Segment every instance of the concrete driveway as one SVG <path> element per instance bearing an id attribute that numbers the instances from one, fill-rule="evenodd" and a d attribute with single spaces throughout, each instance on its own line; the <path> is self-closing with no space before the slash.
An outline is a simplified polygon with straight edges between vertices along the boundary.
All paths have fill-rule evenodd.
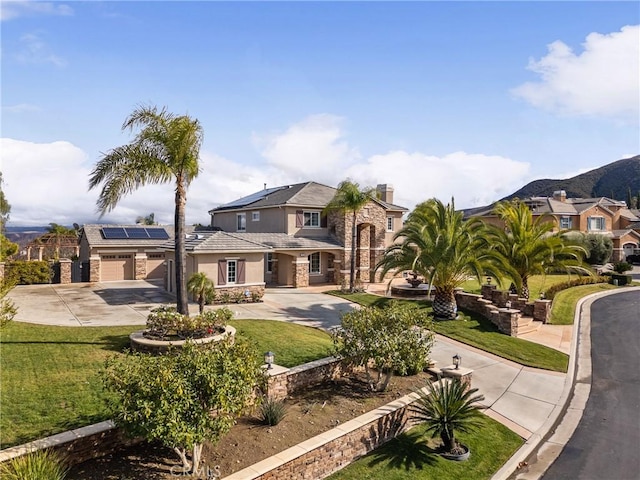
<path id="1" fill-rule="evenodd" d="M 160 285 L 146 281 L 122 281 L 103 283 L 79 283 L 64 285 L 23 285 L 15 287 L 8 296 L 19 309 L 15 321 L 62 326 L 95 326 L 144 325 L 149 311 L 158 305 L 175 303 L 175 297 L 166 292 Z M 237 304 L 228 305 L 240 319 L 266 319 L 281 320 L 326 329 L 339 325 L 341 314 L 352 309 L 352 304 L 342 299 L 322 294 L 321 289 L 312 286 L 308 289 L 279 288 L 267 289 L 263 301 L 259 303 Z M 192 313 L 197 312 L 197 304 L 193 303 L 189 307 Z"/>

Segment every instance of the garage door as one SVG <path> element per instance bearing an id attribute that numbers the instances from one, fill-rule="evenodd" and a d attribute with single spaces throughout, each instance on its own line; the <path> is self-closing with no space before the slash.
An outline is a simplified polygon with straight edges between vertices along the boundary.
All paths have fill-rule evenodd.
<path id="1" fill-rule="evenodd" d="M 164 262 L 165 260 L 165 253 L 147 253 L 147 279 L 159 279 L 164 278 L 165 268 Z"/>
<path id="2" fill-rule="evenodd" d="M 133 254 L 118 254 L 116 255 L 101 255 L 101 281 L 108 281 L 131 280 L 133 279 Z"/>

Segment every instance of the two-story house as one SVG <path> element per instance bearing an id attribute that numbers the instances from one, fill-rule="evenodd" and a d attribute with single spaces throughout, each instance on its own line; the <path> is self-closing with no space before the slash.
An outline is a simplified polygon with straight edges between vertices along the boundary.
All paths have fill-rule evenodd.
<path id="1" fill-rule="evenodd" d="M 552 197 L 532 197 L 521 200 L 532 210 L 534 218 L 543 216 L 556 224 L 557 229 L 578 231 L 585 233 L 593 233 L 605 235 L 611 238 L 613 245 L 612 261 L 619 261 L 638 250 L 640 243 L 640 233 L 633 228 L 640 222 L 640 218 L 629 209 L 624 201 L 613 200 L 606 197 L 592 198 L 567 198 L 565 191 L 555 191 Z M 473 210 L 469 216 L 480 217 L 487 223 L 500 224 L 500 221 L 493 212 L 493 206 Z"/>

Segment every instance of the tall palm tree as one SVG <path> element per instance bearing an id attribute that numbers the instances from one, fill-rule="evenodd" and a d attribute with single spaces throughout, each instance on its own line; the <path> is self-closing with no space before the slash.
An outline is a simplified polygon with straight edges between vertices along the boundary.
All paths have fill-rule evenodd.
<path id="1" fill-rule="evenodd" d="M 199 306 L 199 312 L 201 316 L 204 312 L 205 303 L 207 298 L 214 291 L 214 284 L 212 280 L 208 278 L 204 272 L 195 272 L 190 277 L 187 283 L 187 291 L 195 296 Z"/>
<path id="2" fill-rule="evenodd" d="M 552 218 L 543 215 L 534 219 L 532 211 L 524 202 L 501 202 L 493 209 L 504 225 L 488 225 L 485 238 L 493 256 L 500 261 L 508 264 L 512 267 L 503 273 L 512 281 L 511 291 L 524 298 L 529 298 L 528 279 L 532 276 L 562 270 L 568 273 L 577 272 L 593 274 L 590 268 L 582 262 L 587 252 L 577 237 L 572 237 L 561 231 L 555 232 L 555 224 Z"/>
<path id="3" fill-rule="evenodd" d="M 175 182 L 175 252 L 177 300 L 177 309 L 180 313 L 188 315 L 188 299 L 186 287 L 185 246 L 185 210 L 188 186 L 199 173 L 199 153 L 203 135 L 203 130 L 198 120 L 185 115 L 180 116 L 170 113 L 166 109 L 148 106 L 140 106 L 133 111 L 123 124 L 122 130 L 140 129 L 131 143 L 117 147 L 107 153 L 99 160 L 91 174 L 89 184 L 91 189 L 103 184 L 97 203 L 98 209 L 102 215 L 112 210 L 124 196 L 134 191 L 142 185 Z"/>
<path id="4" fill-rule="evenodd" d="M 377 194 L 376 189 L 369 187 L 361 189 L 359 184 L 347 179 L 339 184 L 335 195 L 325 208 L 324 212 L 338 211 L 346 214 L 351 213 L 352 217 L 352 231 L 349 286 L 350 292 L 354 292 L 355 281 L 355 255 L 357 240 L 357 214 L 372 198 L 376 198 Z"/>
<path id="5" fill-rule="evenodd" d="M 397 275 L 403 271 L 410 270 L 424 277 L 434 288 L 433 312 L 436 318 L 453 319 L 457 317 L 457 307 L 454 290 L 472 276 L 480 281 L 486 273 L 497 277 L 502 268 L 509 268 L 499 263 L 499 259 L 487 255 L 482 236 L 484 229 L 483 224 L 477 220 L 464 221 L 462 212 L 456 212 L 453 199 L 450 204 L 445 205 L 437 199 L 431 199 L 418 205 L 409 216 L 405 225 L 394 237 L 395 243 L 386 249 L 385 253 L 374 269 L 382 271 L 382 276 L 393 270 Z"/>

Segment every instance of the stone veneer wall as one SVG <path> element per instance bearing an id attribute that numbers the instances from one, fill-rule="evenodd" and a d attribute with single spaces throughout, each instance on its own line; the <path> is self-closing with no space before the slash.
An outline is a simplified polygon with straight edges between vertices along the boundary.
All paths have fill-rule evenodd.
<path id="1" fill-rule="evenodd" d="M 147 275 L 147 258 L 146 254 L 139 254 L 139 253 L 135 255 L 134 262 L 134 280 L 140 280 L 145 279 Z"/>
<path id="2" fill-rule="evenodd" d="M 283 399 L 295 392 L 323 382 L 335 379 L 351 371 L 344 361 L 335 357 L 328 357 L 285 370 L 280 373 L 270 376 L 268 380 L 267 391 L 267 396 L 277 399 Z"/>

